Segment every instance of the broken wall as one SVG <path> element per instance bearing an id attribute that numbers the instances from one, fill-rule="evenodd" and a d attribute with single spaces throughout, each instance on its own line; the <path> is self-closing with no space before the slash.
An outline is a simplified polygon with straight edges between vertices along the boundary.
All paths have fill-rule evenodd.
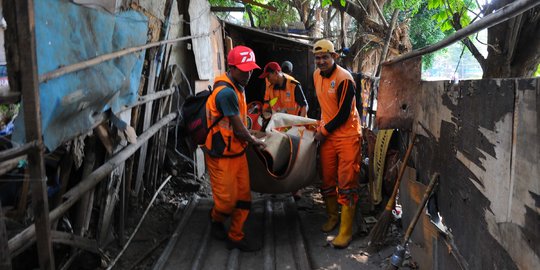
<path id="1" fill-rule="evenodd" d="M 433 215 L 440 213 L 443 223 L 451 230 L 457 248 L 470 269 L 530 269 L 540 264 L 540 172 L 539 168 L 540 152 L 540 79 L 489 79 L 454 83 L 445 81 L 431 82 L 414 81 L 401 76 L 385 77 L 385 73 L 411 72 L 415 63 L 402 64 L 385 67 L 381 81 L 381 90 L 377 123 L 380 128 L 411 128 L 420 135 L 412 156 L 417 173 L 417 180 L 427 185 L 431 175 L 437 172 L 441 175 L 439 188 L 435 196 L 436 205 L 429 205 Z M 423 224 L 421 220 L 416 229 L 422 233 L 413 235 L 413 257 L 423 263 L 422 269 L 452 269 L 441 257 L 450 256 L 448 242 L 439 241 L 441 235 L 430 222 Z M 417 207 L 411 204 L 404 211 L 405 226 Z M 414 196 L 404 188 L 403 199 L 407 200 Z M 446 252 L 434 253 L 437 248 Z"/>

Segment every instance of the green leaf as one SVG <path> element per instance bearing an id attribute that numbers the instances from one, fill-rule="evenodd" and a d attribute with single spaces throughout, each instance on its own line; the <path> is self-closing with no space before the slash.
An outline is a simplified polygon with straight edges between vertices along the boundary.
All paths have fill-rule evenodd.
<path id="1" fill-rule="evenodd" d="M 462 27 L 465 27 L 469 25 L 471 21 L 470 17 L 465 15 L 466 16 L 461 16 L 460 21 L 460 25 L 461 23 Z"/>
<path id="2" fill-rule="evenodd" d="M 441 29 L 443 32 L 453 29 L 453 28 L 449 20 L 447 20 L 441 25 Z"/>
<path id="3" fill-rule="evenodd" d="M 346 0 L 340 0 L 341 6 L 345 7 L 346 3 Z"/>
<path id="4" fill-rule="evenodd" d="M 332 1 L 330 0 L 322 0 L 321 3 L 321 7 L 325 7 L 331 5 Z"/>

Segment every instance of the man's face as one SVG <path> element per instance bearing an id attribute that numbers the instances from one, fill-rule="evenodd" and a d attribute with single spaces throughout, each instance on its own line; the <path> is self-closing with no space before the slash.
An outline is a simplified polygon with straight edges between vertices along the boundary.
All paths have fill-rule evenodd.
<path id="1" fill-rule="evenodd" d="M 242 86 L 246 86 L 248 84 L 250 77 L 252 73 L 252 70 L 247 72 L 245 72 L 239 69 L 235 66 L 231 66 L 230 69 L 230 73 L 232 77 L 236 82 Z"/>
<path id="2" fill-rule="evenodd" d="M 326 72 L 330 71 L 334 64 L 334 59 L 332 54 L 327 52 L 323 53 L 316 53 L 315 56 L 315 61 L 316 65 L 323 73 Z"/>
<path id="3" fill-rule="evenodd" d="M 279 84 L 279 72 L 275 71 L 270 73 L 269 73 L 267 77 L 268 80 L 271 84 L 276 85 L 278 82 Z"/>

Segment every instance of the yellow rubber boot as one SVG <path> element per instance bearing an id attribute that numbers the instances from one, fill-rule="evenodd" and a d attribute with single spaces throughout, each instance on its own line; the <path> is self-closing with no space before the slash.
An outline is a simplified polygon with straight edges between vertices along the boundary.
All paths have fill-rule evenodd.
<path id="1" fill-rule="evenodd" d="M 339 221 L 338 214 L 339 205 L 337 201 L 337 196 L 331 196 L 325 198 L 326 212 L 327 210 L 328 217 L 327 222 L 322 225 L 321 230 L 324 232 L 329 232 L 333 230 L 335 228 Z"/>
<path id="2" fill-rule="evenodd" d="M 338 236 L 332 241 L 332 245 L 336 248 L 346 248 L 352 240 L 352 236 L 353 224 L 355 212 L 355 205 L 352 206 L 344 205 L 343 204 L 341 212 L 341 222 Z"/>

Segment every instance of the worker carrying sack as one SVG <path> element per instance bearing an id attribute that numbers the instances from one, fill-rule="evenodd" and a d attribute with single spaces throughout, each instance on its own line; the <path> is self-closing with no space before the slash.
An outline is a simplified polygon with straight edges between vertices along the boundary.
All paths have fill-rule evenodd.
<path id="1" fill-rule="evenodd" d="M 179 125 L 181 129 L 181 135 L 186 139 L 188 146 L 191 151 L 195 151 L 198 145 L 201 145 L 205 143 L 207 136 L 212 127 L 213 127 L 224 117 L 221 116 L 209 126 L 208 126 L 206 110 L 206 103 L 212 92 L 216 87 L 223 86 L 232 88 L 234 87 L 227 82 L 219 81 L 214 84 L 213 90 L 209 84 L 207 91 L 206 89 L 194 95 L 190 95 L 187 97 L 180 110 L 181 114 L 181 119 Z"/>

